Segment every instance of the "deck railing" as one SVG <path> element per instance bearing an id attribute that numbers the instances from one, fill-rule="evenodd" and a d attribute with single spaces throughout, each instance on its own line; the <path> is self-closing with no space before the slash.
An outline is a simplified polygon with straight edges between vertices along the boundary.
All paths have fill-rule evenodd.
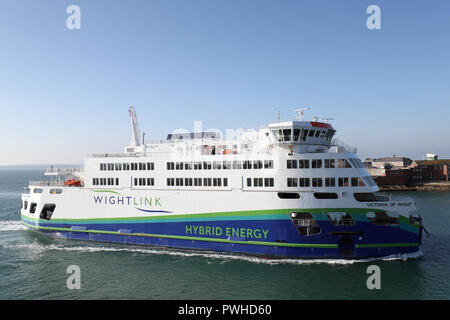
<path id="1" fill-rule="evenodd" d="M 337 147 L 339 152 L 340 150 L 338 149 L 340 149 L 348 153 L 357 153 L 357 148 L 347 145 L 346 143 L 341 140 L 337 139 L 333 139 L 331 142 L 331 146 Z"/>

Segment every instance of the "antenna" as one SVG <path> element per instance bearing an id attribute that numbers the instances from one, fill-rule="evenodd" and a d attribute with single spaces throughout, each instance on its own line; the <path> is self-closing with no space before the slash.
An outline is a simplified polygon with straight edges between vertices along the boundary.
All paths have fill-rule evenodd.
<path id="1" fill-rule="evenodd" d="M 281 118 L 280 111 L 278 111 L 277 116 L 278 122 L 280 122 Z"/>
<path id="2" fill-rule="evenodd" d="M 297 109 L 293 110 L 294 112 L 298 112 L 299 116 L 299 121 L 303 121 L 303 115 L 304 111 L 311 109 L 308 107 L 305 108 Z"/>
<path id="3" fill-rule="evenodd" d="M 334 120 L 334 118 L 323 118 L 321 119 L 325 121 L 325 123 L 329 123 L 330 120 Z"/>
<path id="4" fill-rule="evenodd" d="M 129 109 L 130 119 L 131 117 L 132 135 L 130 145 L 133 146 L 139 146 L 141 145 L 140 138 L 141 136 L 138 123 L 137 121 L 137 117 L 135 109 L 132 105 Z"/>

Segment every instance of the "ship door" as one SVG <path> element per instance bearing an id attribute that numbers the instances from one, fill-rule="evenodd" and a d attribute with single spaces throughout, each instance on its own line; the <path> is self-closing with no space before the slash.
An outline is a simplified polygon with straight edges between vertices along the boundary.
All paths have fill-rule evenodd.
<path id="1" fill-rule="evenodd" d="M 351 236 L 349 235 L 342 235 L 338 245 L 339 247 L 339 253 L 341 257 L 346 258 L 351 258 L 355 256 L 355 244 Z"/>

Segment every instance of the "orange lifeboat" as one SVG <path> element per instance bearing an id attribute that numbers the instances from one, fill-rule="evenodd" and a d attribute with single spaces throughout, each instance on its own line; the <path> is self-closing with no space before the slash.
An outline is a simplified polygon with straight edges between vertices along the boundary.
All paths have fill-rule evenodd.
<path id="1" fill-rule="evenodd" d="M 236 151 L 231 149 L 225 149 L 223 152 L 224 155 L 235 154 L 236 154 Z"/>
<path id="2" fill-rule="evenodd" d="M 81 186 L 81 182 L 80 180 L 72 179 L 70 180 L 66 180 L 64 183 L 65 186 Z"/>

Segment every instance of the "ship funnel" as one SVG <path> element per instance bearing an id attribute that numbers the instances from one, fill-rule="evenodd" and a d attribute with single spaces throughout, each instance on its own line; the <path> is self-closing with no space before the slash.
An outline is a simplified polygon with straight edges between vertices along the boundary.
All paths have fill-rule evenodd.
<path id="1" fill-rule="evenodd" d="M 135 108 L 132 105 L 129 109 L 130 119 L 131 117 L 132 135 L 130 145 L 133 146 L 141 146 L 140 137 L 140 133 L 139 126 L 137 121 L 137 117 Z"/>

